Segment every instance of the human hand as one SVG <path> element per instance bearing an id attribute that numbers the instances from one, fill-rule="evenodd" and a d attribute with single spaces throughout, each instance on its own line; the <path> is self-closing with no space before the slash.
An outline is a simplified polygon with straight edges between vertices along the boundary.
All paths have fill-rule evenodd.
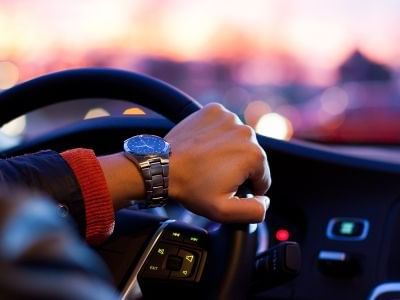
<path id="1" fill-rule="evenodd" d="M 191 115 L 174 127 L 165 138 L 171 145 L 172 153 L 170 158 L 169 195 L 194 213 L 199 214 L 218 222 L 260 222 L 264 219 L 266 210 L 269 205 L 269 199 L 264 195 L 271 183 L 270 173 L 265 152 L 258 144 L 256 138 L 254 130 L 250 127 L 243 124 L 237 116 L 219 104 L 209 104 L 199 111 Z M 244 199 L 235 196 L 237 190 L 248 179 L 252 184 L 253 192 L 256 196 Z"/>

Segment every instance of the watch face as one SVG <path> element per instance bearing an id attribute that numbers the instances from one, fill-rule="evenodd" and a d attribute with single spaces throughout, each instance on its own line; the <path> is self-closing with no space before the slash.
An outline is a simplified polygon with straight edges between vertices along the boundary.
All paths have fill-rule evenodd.
<path id="1" fill-rule="evenodd" d="M 129 152 L 135 155 L 145 156 L 152 155 L 167 155 L 170 151 L 169 144 L 161 138 L 157 136 L 151 135 L 140 135 L 127 139 L 124 143 L 124 147 L 125 151 Z"/>

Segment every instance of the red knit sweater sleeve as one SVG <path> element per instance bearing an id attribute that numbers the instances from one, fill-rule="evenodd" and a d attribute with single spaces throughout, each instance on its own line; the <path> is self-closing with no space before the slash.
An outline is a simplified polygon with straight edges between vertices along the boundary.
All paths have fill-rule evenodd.
<path id="1" fill-rule="evenodd" d="M 61 155 L 71 168 L 80 186 L 84 202 L 86 221 L 86 240 L 93 245 L 98 245 L 107 239 L 113 231 L 115 222 L 114 216 L 114 212 L 110 193 L 107 186 L 106 180 L 98 160 L 93 151 L 89 149 L 78 148 L 63 152 Z"/>

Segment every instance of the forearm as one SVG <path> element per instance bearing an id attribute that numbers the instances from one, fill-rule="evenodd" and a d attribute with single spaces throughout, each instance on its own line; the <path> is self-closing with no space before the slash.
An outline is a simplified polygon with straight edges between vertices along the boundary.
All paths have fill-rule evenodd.
<path id="1" fill-rule="evenodd" d="M 19 156 L 0 160 L 0 189 L 7 188 L 15 190 L 20 187 L 26 190 L 32 190 L 47 194 L 53 199 L 62 204 L 68 207 L 69 214 L 73 216 L 80 231 L 83 235 L 85 232 L 85 213 L 84 204 L 82 199 L 80 187 L 76 179 L 71 173 L 69 166 L 57 152 L 47 150 L 32 154 Z"/>
<path id="2" fill-rule="evenodd" d="M 125 158 L 121 153 L 97 158 L 91 149 L 73 149 L 60 154 L 50 150 L 0 160 L 0 188 L 5 187 L 14 190 L 20 187 L 48 195 L 62 206 L 62 212 L 73 218 L 81 234 L 86 237 L 87 241 L 92 244 L 97 244 L 102 242 L 112 233 L 114 224 L 114 211 L 127 205 L 129 200 L 140 196 L 140 190 L 143 185 L 137 183 L 141 179 L 133 164 L 124 162 Z"/>

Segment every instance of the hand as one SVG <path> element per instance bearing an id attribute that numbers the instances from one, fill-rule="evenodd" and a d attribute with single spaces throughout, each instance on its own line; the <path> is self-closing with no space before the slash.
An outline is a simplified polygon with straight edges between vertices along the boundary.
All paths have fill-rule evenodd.
<path id="1" fill-rule="evenodd" d="M 266 210 L 269 205 L 269 199 L 264 195 L 271 183 L 270 173 L 265 152 L 258 144 L 254 131 L 251 127 L 243 124 L 236 115 L 229 111 L 219 104 L 209 104 L 199 111 L 191 115 L 172 129 L 165 138 L 171 145 L 172 153 L 170 160 L 169 195 L 194 213 L 199 214 L 219 222 L 260 222 L 264 219 Z M 239 186 L 247 180 L 250 180 L 253 188 L 254 198 L 241 199 L 234 196 Z"/>

